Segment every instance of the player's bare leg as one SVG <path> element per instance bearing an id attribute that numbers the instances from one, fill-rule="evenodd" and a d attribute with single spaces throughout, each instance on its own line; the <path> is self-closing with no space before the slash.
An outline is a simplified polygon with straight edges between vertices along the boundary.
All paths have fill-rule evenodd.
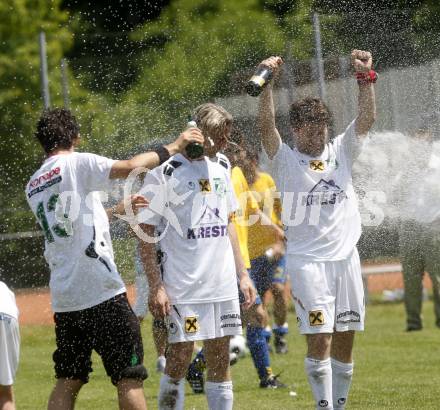
<path id="1" fill-rule="evenodd" d="M 168 345 L 167 359 L 165 370 L 160 382 L 160 388 L 158 400 L 159 410 L 182 410 L 184 407 L 184 377 L 191 359 L 193 350 L 194 342 L 180 342 Z"/>
<path id="2" fill-rule="evenodd" d="M 12 386 L 6 386 L 0 385 L 0 410 L 15 410 L 15 408 L 13 390 Z"/>
<path id="3" fill-rule="evenodd" d="M 233 406 L 233 394 L 231 377 L 230 373 L 229 356 L 229 345 L 230 337 L 228 336 L 222 338 L 207 340 L 204 343 L 207 366 L 207 375 L 206 392 L 209 408 L 214 410 L 232 410 Z"/>
<path id="4" fill-rule="evenodd" d="M 334 332 L 331 349 L 332 383 L 334 409 L 339 410 L 344 409 L 347 399 L 352 379 L 353 371 L 353 359 L 352 354 L 355 332 L 353 331 L 347 331 L 345 332 Z"/>
<path id="5" fill-rule="evenodd" d="M 332 339 L 332 335 L 328 333 L 322 333 L 318 334 L 307 334 L 307 343 L 308 349 L 307 356 L 305 359 L 305 369 L 318 408 L 328 408 L 333 409 L 332 390 L 332 371 L 330 355 Z"/>
<path id="6" fill-rule="evenodd" d="M 117 386 L 119 405 L 119 410 L 146 410 L 147 406 L 143 390 L 143 382 L 135 379 L 126 379 L 121 379 Z"/>
<path id="7" fill-rule="evenodd" d="M 73 410 L 76 398 L 80 390 L 83 385 L 83 381 L 77 379 L 73 379 L 59 378 L 57 381 L 49 399 L 48 406 L 48 410 Z"/>
<path id="8" fill-rule="evenodd" d="M 156 371 L 163 373 L 166 365 L 166 360 L 165 356 L 167 345 L 167 338 L 168 336 L 165 321 L 158 319 L 153 320 L 152 328 L 153 338 L 157 355 Z"/>
<path id="9" fill-rule="evenodd" d="M 287 353 L 287 343 L 285 337 L 287 330 L 287 326 L 285 326 L 287 319 L 287 302 L 285 288 L 285 283 L 273 283 L 271 286 L 271 290 L 273 297 L 273 309 L 274 321 L 276 325 L 276 328 L 274 328 L 275 338 L 275 349 L 277 353 Z"/>

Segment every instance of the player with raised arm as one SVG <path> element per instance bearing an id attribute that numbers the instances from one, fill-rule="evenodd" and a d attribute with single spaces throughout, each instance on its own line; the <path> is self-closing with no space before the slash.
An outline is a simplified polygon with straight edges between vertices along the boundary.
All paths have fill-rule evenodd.
<path id="1" fill-rule="evenodd" d="M 147 275 L 150 289 L 149 302 L 150 310 L 156 319 L 166 319 L 168 330 L 168 348 L 165 372 L 161 379 L 159 395 L 159 409 L 183 409 L 185 377 L 195 341 L 204 341 L 204 348 L 208 371 L 206 389 L 209 409 L 230 410 L 233 405 L 232 383 L 229 368 L 229 337 L 241 333 L 241 320 L 238 296 L 237 276 L 240 282 L 240 288 L 245 295 L 244 308 L 249 308 L 255 301 L 255 292 L 242 259 L 232 219 L 237 205 L 230 177 L 230 164 L 226 157 L 218 153 L 226 145 L 232 124 L 232 116 L 220 106 L 208 103 L 197 107 L 194 114 L 195 121 L 209 142 L 205 142 L 205 154 L 192 160 L 186 154 L 178 154 L 162 165 L 146 175 L 141 193 L 150 199 L 150 208 L 139 214 L 142 230 L 149 235 L 146 241 L 141 241 L 141 255 Z M 150 239 L 156 230 L 161 232 L 160 247 L 163 253 L 162 273 L 157 265 L 155 244 Z"/>
<path id="2" fill-rule="evenodd" d="M 317 408 L 344 409 L 352 379 L 353 369 L 352 351 L 355 331 L 361 331 L 364 327 L 364 297 L 359 258 L 356 245 L 361 233 L 361 222 L 357 202 L 352 184 L 352 164 L 361 149 L 362 138 L 367 134 L 374 122 L 376 114 L 374 86 L 377 76 L 371 68 L 372 58 L 370 52 L 355 50 L 350 54 L 359 85 L 358 116 L 341 135 L 329 141 L 328 130 L 330 122 L 330 114 L 324 102 L 316 98 L 308 98 L 292 103 L 289 112 L 294 148 L 282 143 L 280 136 L 275 124 L 275 113 L 271 85 L 267 87 L 260 97 L 258 115 L 263 147 L 263 155 L 267 155 L 270 172 L 282 194 L 283 218 L 287 240 L 287 270 L 290 275 L 293 294 L 300 332 L 306 335 L 308 348 L 305 367 Z M 283 63 L 281 57 L 272 57 L 260 63 L 277 72 Z"/>
<path id="3" fill-rule="evenodd" d="M 45 257 L 51 270 L 50 283 L 52 309 L 55 313 L 56 350 L 53 355 L 57 380 L 49 400 L 48 409 L 72 409 L 79 390 L 86 383 L 92 370 L 91 355 L 93 349 L 101 356 L 108 376 L 117 388 L 120 409 L 146 409 L 142 385 L 148 373 L 143 365 L 143 348 L 139 323 L 128 302 L 125 287 L 115 264 L 109 229 L 109 218 L 124 207 L 118 206 L 105 212 L 99 193 L 107 188 L 111 179 L 127 177 L 131 171 L 139 167 L 153 168 L 176 153 L 182 150 L 192 141 L 203 142 L 203 137 L 198 129 L 192 128 L 181 134 L 176 141 L 155 151 L 137 155 L 130 159 L 118 161 L 88 153 L 76 153 L 75 148 L 79 142 L 79 127 L 75 118 L 67 109 L 52 109 L 44 112 L 37 124 L 36 136 L 46 153 L 46 160 L 30 179 L 26 187 L 26 198 L 43 231 L 45 238 Z M 145 206 L 145 199 L 140 196 L 131 197 L 134 208 Z"/>

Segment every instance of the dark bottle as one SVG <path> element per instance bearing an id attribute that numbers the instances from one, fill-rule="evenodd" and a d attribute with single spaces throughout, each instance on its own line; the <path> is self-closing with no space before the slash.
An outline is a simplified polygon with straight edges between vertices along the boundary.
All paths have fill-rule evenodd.
<path id="1" fill-rule="evenodd" d="M 189 144 L 185 148 L 187 156 L 191 159 L 194 159 L 199 158 L 204 155 L 204 150 L 203 145 L 194 142 Z M 196 127 L 197 127 L 197 125 L 195 121 L 192 120 L 187 123 L 187 128 Z"/>
<path id="2" fill-rule="evenodd" d="M 247 93 L 251 96 L 257 97 L 262 91 L 265 86 L 269 83 L 273 76 L 273 72 L 272 69 L 264 65 L 259 65 L 256 70 L 254 74 L 251 78 L 247 83 L 245 88 Z"/>

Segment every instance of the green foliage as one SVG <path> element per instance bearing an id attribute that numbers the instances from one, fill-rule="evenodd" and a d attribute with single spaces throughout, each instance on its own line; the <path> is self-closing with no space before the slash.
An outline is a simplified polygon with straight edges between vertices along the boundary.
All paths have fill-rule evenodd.
<path id="1" fill-rule="evenodd" d="M 138 138 L 140 132 L 146 135 L 161 135 L 176 131 L 184 126 L 187 116 L 196 105 L 216 97 L 226 95 L 237 89 L 232 76 L 236 73 L 254 66 L 266 56 L 284 53 L 285 36 L 273 15 L 261 9 L 255 0 L 245 0 L 238 2 L 231 0 L 220 1 L 190 0 L 181 0 L 171 4 L 162 14 L 159 20 L 147 24 L 133 34 L 133 38 L 145 41 L 160 39 L 158 46 L 143 54 L 138 61 L 142 70 L 138 81 L 123 101 L 120 108 L 123 118 L 128 109 L 143 117 L 136 116 L 133 123 L 118 124 L 122 133 L 130 138 Z M 143 110 L 136 109 L 140 104 Z"/>

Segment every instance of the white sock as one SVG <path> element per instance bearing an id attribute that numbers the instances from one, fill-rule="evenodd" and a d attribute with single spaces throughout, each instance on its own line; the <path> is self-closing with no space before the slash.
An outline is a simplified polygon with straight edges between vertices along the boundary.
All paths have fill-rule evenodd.
<path id="1" fill-rule="evenodd" d="M 158 406 L 159 410 L 184 410 L 184 403 L 185 379 L 174 379 L 165 374 L 163 374 L 160 381 L 160 389 L 158 399 Z"/>
<path id="2" fill-rule="evenodd" d="M 232 381 L 218 382 L 213 382 L 207 381 L 205 385 L 206 389 L 206 393 L 208 404 L 210 410 L 233 410 L 233 390 Z"/>
<path id="3" fill-rule="evenodd" d="M 312 358 L 306 357 L 304 363 L 309 382 L 311 386 L 314 398 L 315 398 L 317 409 L 324 409 L 331 410 L 333 409 L 332 390 L 332 370 L 330 358 L 323 360 L 317 360 Z"/>
<path id="4" fill-rule="evenodd" d="M 344 410 L 348 395 L 352 379 L 353 371 L 353 363 L 344 363 L 331 358 L 332 376 L 332 381 L 334 409 L 337 410 Z"/>

